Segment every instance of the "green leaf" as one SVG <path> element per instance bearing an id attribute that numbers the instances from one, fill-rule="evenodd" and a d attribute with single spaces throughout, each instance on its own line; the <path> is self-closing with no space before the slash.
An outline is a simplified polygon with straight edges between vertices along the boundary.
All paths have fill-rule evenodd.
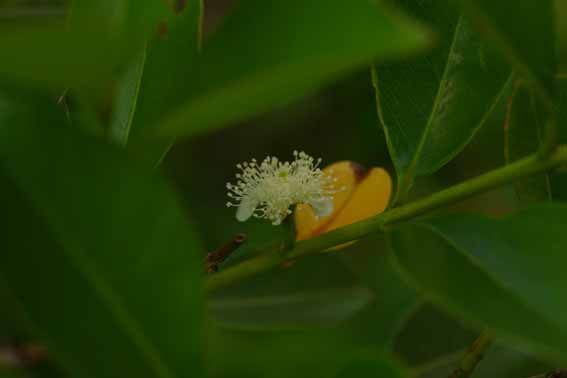
<path id="1" fill-rule="evenodd" d="M 20 5 L 21 8 L 0 8 L 0 18 L 7 20 L 0 23 L 0 45 L 4 54 L 11 59 L 0 59 L 0 77 L 29 84 L 46 86 L 82 88 L 86 86 L 104 86 L 117 67 L 141 48 L 149 33 L 154 31 L 159 20 L 166 17 L 168 11 L 164 1 L 105 0 L 101 1 L 83 0 L 74 0 L 70 8 L 62 4 L 54 4 L 40 8 Z"/>
<path id="2" fill-rule="evenodd" d="M 358 346 L 346 335 L 342 335 L 336 328 L 315 331 L 261 332 L 229 332 L 211 327 L 209 331 L 209 351 L 207 355 L 209 359 L 210 375 L 214 377 L 267 377 L 271 378 L 310 377 L 364 376 L 385 378 L 406 377 L 407 375 L 403 368 L 379 351 Z"/>
<path id="3" fill-rule="evenodd" d="M 28 340 L 30 333 L 25 322 L 21 317 L 17 302 L 5 285 L 0 285 L 0 349 L 7 340 Z"/>
<path id="4" fill-rule="evenodd" d="M 564 299 L 567 288 L 567 276 L 563 271 L 567 263 L 565 230 L 567 226 L 567 204 L 542 204 L 501 220 L 495 220 L 479 216 L 457 215 L 408 225 L 393 233 L 392 244 L 400 265 L 410 280 L 435 302 L 459 317 L 467 319 L 494 331 L 517 345 L 523 345 L 549 357 L 564 361 L 567 354 L 567 320 L 564 315 L 567 309 Z"/>
<path id="5" fill-rule="evenodd" d="M 402 200 L 408 193 L 416 176 L 431 175 L 448 162 L 462 150 L 482 125 L 496 104 L 504 89 L 509 75 L 509 69 L 492 50 L 484 45 L 477 34 L 470 30 L 470 26 L 446 1 L 422 2 L 415 0 L 400 1 L 418 17 L 436 28 L 439 38 L 437 48 L 430 53 L 418 59 L 410 59 L 400 63 L 375 66 L 373 78 L 380 120 L 386 135 L 389 150 L 397 172 L 398 180 L 397 196 Z"/>
<path id="6" fill-rule="evenodd" d="M 545 102 L 552 105 L 554 78 L 557 71 L 554 8 L 554 0 L 501 0 L 497 1 L 489 0 L 460 0 L 466 13 L 474 22 L 479 30 L 491 43 L 499 48 L 502 52 L 515 66 L 519 73 L 527 79 Z"/>
<path id="7" fill-rule="evenodd" d="M 541 144 L 542 140 L 543 127 L 541 117 L 541 109 L 538 108 L 538 103 L 534 93 L 522 80 L 518 80 L 515 84 L 511 95 L 508 104 L 507 114 L 505 126 L 505 152 L 506 162 L 511 163 L 515 161 L 537 152 Z M 548 173 L 542 174 L 520 180 L 515 183 L 515 188 L 518 198 L 522 203 L 526 203 L 546 201 L 551 199 L 550 185 Z"/>
<path id="8" fill-rule="evenodd" d="M 343 76 L 348 72 L 365 66 L 375 59 L 381 60 L 390 59 L 407 54 L 423 47 L 428 42 L 428 33 L 421 27 L 401 15 L 391 11 L 382 4 L 368 0 L 355 0 L 346 5 L 342 0 L 316 0 L 307 2 L 300 0 L 280 0 L 267 2 L 262 0 L 243 1 L 205 46 L 192 76 L 180 79 L 179 85 L 183 85 L 184 91 L 177 93 L 183 103 L 167 114 L 150 132 L 166 137 L 197 134 L 248 118 L 254 115 L 288 103 L 317 89 Z"/>
<path id="9" fill-rule="evenodd" d="M 505 126 L 506 134 L 506 144 L 505 148 L 507 161 L 511 162 L 532 153 L 536 152 L 541 145 L 544 132 L 544 125 L 546 113 L 533 90 L 522 81 L 518 81 L 508 102 L 507 119 Z M 518 197 L 521 201 L 526 203 L 551 199 L 563 201 L 567 199 L 567 176 L 562 168 L 555 171 L 520 180 L 515 184 Z M 555 93 L 554 112 L 557 118 L 557 132 L 556 139 L 558 143 L 563 144 L 567 143 L 567 101 L 567 77 L 559 76 L 555 81 Z"/>
<path id="10" fill-rule="evenodd" d="M 63 368 L 72 376 L 95 377 L 137 376 L 142 377 L 176 377 L 200 375 L 201 281 L 202 270 L 201 249 L 175 197 L 163 180 L 135 164 L 114 148 L 78 133 L 76 128 L 67 128 L 60 111 L 48 101 L 6 107 L 0 127 L 0 178 L 3 201 L 3 259 L 0 269 L 0 281 L 15 297 L 28 322 Z"/>
<path id="11" fill-rule="evenodd" d="M 130 133 L 134 116 L 138 102 L 142 77 L 146 60 L 146 48 L 134 59 L 122 76 L 119 81 L 116 90 L 117 91 L 114 102 L 113 117 L 108 130 L 110 140 L 122 147 L 126 146 Z"/>
<path id="12" fill-rule="evenodd" d="M 30 375 L 24 370 L 20 368 L 14 368 L 0 367 L 0 378 L 30 378 Z"/>
<path id="13" fill-rule="evenodd" d="M 431 362 L 452 354 L 457 354 L 458 358 L 462 357 L 464 351 L 478 336 L 479 330 L 469 327 L 459 320 L 452 317 L 430 303 L 424 301 L 423 305 L 416 309 L 408 320 L 396 339 L 393 351 L 409 366 L 427 365 Z M 427 340 L 427 342 L 416 342 L 416 340 Z"/>
<path id="14" fill-rule="evenodd" d="M 337 376 L 338 378 L 361 377 L 369 377 L 400 378 L 409 377 L 410 375 L 399 366 L 400 365 L 384 358 L 376 358 L 375 353 L 366 353 L 366 357 L 362 353 L 356 357 L 343 368 Z"/>
<path id="15" fill-rule="evenodd" d="M 134 155 L 147 162 L 149 166 L 154 166 L 160 162 L 173 142 L 174 138 L 162 140 L 150 139 L 143 135 L 143 131 L 160 120 L 168 112 L 182 104 L 187 87 L 193 85 L 190 78 L 194 75 L 195 65 L 200 48 L 203 11 L 202 0 L 193 0 L 185 3 L 185 7 L 170 19 L 165 30 L 149 43 L 143 55 L 133 61 L 130 68 L 125 74 L 122 81 L 118 86 L 118 93 L 115 109 L 116 122 L 111 125 L 111 132 L 118 131 L 117 142 L 125 146 L 131 130 L 133 135 L 128 147 Z M 120 115 L 129 114 L 128 118 Z"/>
<path id="16" fill-rule="evenodd" d="M 360 311 L 372 301 L 373 296 L 370 290 L 360 287 L 354 287 L 341 289 L 283 294 L 274 294 L 269 296 L 255 297 L 245 297 L 217 299 L 212 299 L 209 305 L 210 316 L 221 326 L 226 327 L 253 330 L 292 328 L 314 326 L 329 326 L 345 320 Z"/>
<path id="17" fill-rule="evenodd" d="M 394 259 L 387 247 L 385 235 L 377 234 L 363 239 L 341 251 L 339 256 L 356 275 L 357 279 L 371 290 L 374 300 L 360 313 L 350 320 L 348 324 L 351 328 L 351 332 L 364 342 L 385 350 L 391 350 L 398 334 L 404 327 L 410 316 L 421 303 L 421 299 L 413 288 L 408 286 L 403 280 L 396 268 Z"/>

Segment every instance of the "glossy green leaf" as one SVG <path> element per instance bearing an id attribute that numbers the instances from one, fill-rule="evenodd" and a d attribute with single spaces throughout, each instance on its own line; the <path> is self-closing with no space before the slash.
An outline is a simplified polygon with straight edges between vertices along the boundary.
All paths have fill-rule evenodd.
<path id="1" fill-rule="evenodd" d="M 458 154 L 471 139 L 493 109 L 504 89 L 509 75 L 509 69 L 492 50 L 485 46 L 466 20 L 460 18 L 458 13 L 446 1 L 422 2 L 415 0 L 400 0 L 399 3 L 436 29 L 439 37 L 436 49 L 418 59 L 409 59 L 405 62 L 374 66 L 373 76 L 376 93 L 379 117 L 387 138 L 388 147 L 398 175 L 398 196 L 405 197 L 416 176 L 431 175 Z"/>
<path id="2" fill-rule="evenodd" d="M 552 358 L 565 361 L 567 346 L 567 321 L 564 315 L 567 309 L 564 299 L 567 288 L 567 275 L 563 274 L 566 262 L 567 239 L 564 234 L 567 224 L 567 206 L 563 204 L 545 204 L 534 207 L 500 220 L 495 220 L 478 216 L 459 215 L 417 223 L 403 227 L 392 235 L 392 245 L 400 265 L 410 280 L 435 302 L 459 317 L 467 319 L 494 331 L 518 345 L 528 346 L 538 352 Z"/>
<path id="3" fill-rule="evenodd" d="M 9 79 L 37 85 L 82 88 L 86 85 L 91 86 L 99 86 L 105 84 L 110 76 L 120 63 L 129 58 L 141 48 L 148 35 L 155 30 L 159 20 L 166 17 L 168 10 L 165 1 L 106 0 L 102 1 L 82 0 L 74 0 L 71 7 L 61 4 L 41 7 L 21 4 L 20 8 L 0 7 L 0 46 L 7 59 L 0 59 L 0 76 Z"/>
<path id="4" fill-rule="evenodd" d="M 514 88 L 508 102 L 508 106 L 505 127 L 505 155 L 507 163 L 510 163 L 537 152 L 541 144 L 542 138 L 543 128 L 541 116 L 536 97 L 524 81 L 520 80 L 514 84 Z M 519 200 L 523 203 L 529 203 L 549 200 L 551 197 L 549 178 L 548 173 L 542 174 L 520 180 L 515 183 L 515 189 Z"/>
<path id="5" fill-rule="evenodd" d="M 341 0 L 316 0 L 307 2 L 300 0 L 276 1 L 250 0 L 241 3 L 206 44 L 193 74 L 179 81 L 179 85 L 183 85 L 182 104 L 170 112 L 150 131 L 165 137 L 197 134 L 232 123 L 285 104 L 299 97 L 310 93 L 355 69 L 362 68 L 373 60 L 391 59 L 407 54 L 425 46 L 428 40 L 428 34 L 423 28 L 380 3 L 369 0 L 353 0 L 346 6 Z"/>
<path id="6" fill-rule="evenodd" d="M 557 70 L 554 6 L 554 0 L 460 0 L 466 13 L 474 22 L 479 30 L 491 43 L 499 48 L 502 52 L 515 66 L 519 73 L 530 81 L 540 96 L 551 105 L 554 79 Z"/>
<path id="7" fill-rule="evenodd" d="M 341 289 L 331 289 L 324 291 L 318 291 L 283 294 L 276 294 L 260 297 L 245 297 L 214 299 L 209 303 L 209 310 L 213 319 L 220 325 L 226 327 L 244 329 L 266 329 L 291 328 L 311 326 L 328 326 L 342 321 L 352 316 L 361 310 L 371 302 L 373 298 L 371 291 L 360 287 Z"/>
<path id="8" fill-rule="evenodd" d="M 203 269 L 199 245 L 175 197 L 163 180 L 135 164 L 114 148 L 77 133 L 76 128 L 68 128 L 59 110 L 50 101 L 23 106 L 12 105 L 9 112 L 3 112 L 0 124 L 0 178 L 3 203 L 1 284 L 11 292 L 30 325 L 58 363 L 72 376 L 89 377 L 180 377 L 200 375 L 201 277 Z"/>

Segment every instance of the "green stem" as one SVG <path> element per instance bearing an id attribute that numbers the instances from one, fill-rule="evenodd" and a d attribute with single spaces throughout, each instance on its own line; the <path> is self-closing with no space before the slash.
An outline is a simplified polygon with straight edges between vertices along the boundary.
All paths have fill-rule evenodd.
<path id="1" fill-rule="evenodd" d="M 544 160 L 537 154 L 532 155 L 508 165 L 440 191 L 420 200 L 403 205 L 367 219 L 324 234 L 315 238 L 297 242 L 294 247 L 285 252 L 271 252 L 263 254 L 234 266 L 209 277 L 206 286 L 206 291 L 212 291 L 276 266 L 287 259 L 296 258 L 321 251 L 346 242 L 359 239 L 370 234 L 383 231 L 385 226 L 408 220 L 443 206 L 451 204 L 526 176 L 530 176 L 553 168 L 559 165 L 567 163 L 567 146 L 560 146 Z"/>
<path id="2" fill-rule="evenodd" d="M 491 345 L 493 340 L 491 335 L 484 330 L 480 335 L 465 353 L 461 359 L 457 368 L 450 374 L 449 378 L 468 378 L 471 374 L 486 352 Z"/>

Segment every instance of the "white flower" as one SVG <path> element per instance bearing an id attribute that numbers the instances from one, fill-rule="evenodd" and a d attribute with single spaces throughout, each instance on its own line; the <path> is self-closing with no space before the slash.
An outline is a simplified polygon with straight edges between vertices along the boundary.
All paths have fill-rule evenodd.
<path id="1" fill-rule="evenodd" d="M 333 210 L 333 194 L 339 191 L 335 189 L 335 178 L 323 172 L 319 167 L 322 159 L 315 160 L 304 152 L 294 151 L 294 162 L 281 162 L 275 157 L 268 157 L 259 165 L 254 158 L 248 163 L 238 164 L 237 168 L 242 172 L 236 174 L 237 181 L 236 186 L 230 183 L 226 185 L 231 202 L 226 203 L 228 207 L 237 207 L 236 218 L 240 221 L 245 221 L 251 217 L 263 218 L 271 221 L 273 225 L 279 225 L 291 211 L 291 206 L 300 203 L 310 204 L 317 216 L 329 216 Z"/>

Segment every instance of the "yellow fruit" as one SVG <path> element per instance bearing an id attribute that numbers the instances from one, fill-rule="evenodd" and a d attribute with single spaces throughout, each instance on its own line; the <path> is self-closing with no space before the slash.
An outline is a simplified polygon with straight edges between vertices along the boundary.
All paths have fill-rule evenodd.
<path id="1" fill-rule="evenodd" d="M 330 216 L 317 219 L 313 211 L 309 205 L 298 205 L 295 212 L 296 240 L 302 240 L 312 238 L 324 233 L 370 217 L 383 212 L 387 207 L 390 199 L 392 188 L 392 181 L 388 172 L 381 168 L 373 168 L 369 171 L 365 171 L 355 163 L 344 161 L 333 164 L 323 170 L 337 178 L 336 187 L 345 189 L 334 195 L 334 207 L 333 212 Z"/>

